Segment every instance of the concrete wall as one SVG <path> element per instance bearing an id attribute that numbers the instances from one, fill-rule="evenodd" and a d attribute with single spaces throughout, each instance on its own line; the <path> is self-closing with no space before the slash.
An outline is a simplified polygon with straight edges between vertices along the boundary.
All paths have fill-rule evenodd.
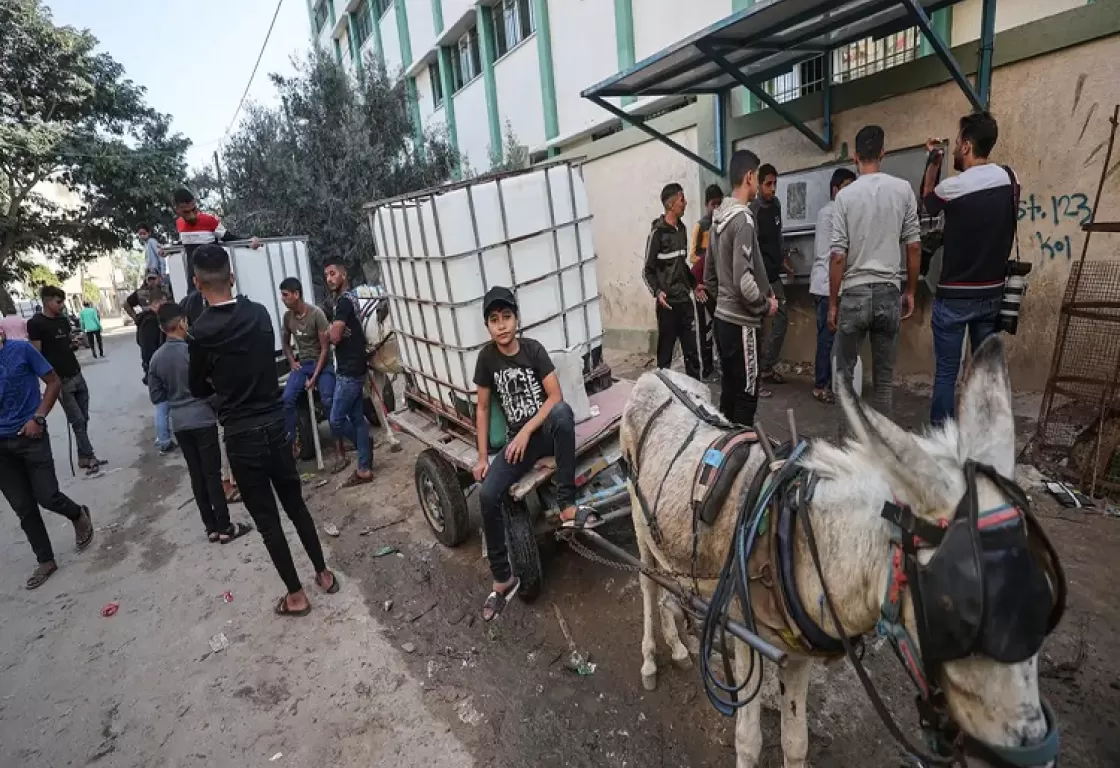
<path id="1" fill-rule="evenodd" d="M 579 96 L 582 90 L 611 76 L 618 71 L 613 0 L 553 0 L 549 5 L 550 22 L 554 43 L 552 49 L 560 136 L 571 134 L 603 120 L 607 112 Z M 580 41 L 576 45 L 569 41 Z"/>
<path id="2" fill-rule="evenodd" d="M 538 36 L 534 34 L 494 63 L 494 72 L 498 106 L 504 140 L 507 125 L 511 127 L 518 142 L 525 146 L 532 147 L 545 141 L 543 104 L 540 94 L 540 84 L 538 50 Z M 487 119 L 485 113 L 481 117 Z"/>
<path id="3" fill-rule="evenodd" d="M 1068 10 L 1086 5 L 1086 0 L 1001 0 L 997 3 L 996 18 L 996 33 L 1004 30 L 1021 25 Z M 955 46 L 978 39 L 980 34 L 983 0 L 965 0 L 952 7 L 952 29 L 951 44 Z"/>
<path id="4" fill-rule="evenodd" d="M 635 46 L 635 60 L 640 61 L 691 34 L 731 14 L 732 6 L 731 0 L 692 0 L 683 6 L 678 0 L 632 0 Z"/>
<path id="5" fill-rule="evenodd" d="M 406 3 L 407 14 L 411 47 L 414 57 L 419 58 L 435 45 L 436 34 L 434 23 L 432 5 L 432 0 L 394 0 Z"/>
<path id="6" fill-rule="evenodd" d="M 426 65 L 416 75 L 415 79 L 421 123 L 422 127 L 427 128 L 436 110 L 433 98 L 431 79 Z M 443 112 L 442 107 L 438 111 Z"/>
<path id="7" fill-rule="evenodd" d="M 397 25 L 396 12 L 396 6 L 394 3 L 379 20 L 384 59 L 386 70 L 391 76 L 397 75 L 402 68 L 402 56 L 400 46 L 400 37 Z"/>
<path id="8" fill-rule="evenodd" d="M 646 240 L 652 222 L 663 212 L 658 195 L 665 184 L 675 181 L 683 185 L 690 202 L 684 219 L 689 228 L 698 220 L 702 206 L 690 193 L 699 185 L 699 168 L 695 163 L 657 142 L 648 142 L 582 165 L 591 208 L 594 213 L 593 234 L 598 260 L 598 276 L 604 327 L 609 329 L 608 346 L 645 350 L 649 348 L 650 336 L 646 330 L 655 327 L 654 303 L 641 277 Z M 696 128 L 690 128 L 672 134 L 673 139 L 695 152 L 697 140 Z"/>
<path id="9" fill-rule="evenodd" d="M 445 28 L 450 27 L 468 11 L 473 13 L 474 0 L 442 0 L 442 11 Z"/>
<path id="10" fill-rule="evenodd" d="M 490 167 L 490 139 L 485 92 L 482 76 L 478 76 L 455 94 L 454 99 L 458 146 L 471 170 L 478 173 L 487 171 Z"/>
<path id="11" fill-rule="evenodd" d="M 1018 229 L 1022 258 L 1034 264 L 1018 335 L 1009 341 L 1009 359 L 1017 388 L 1035 390 L 1044 387 L 1057 326 L 1059 306 L 1072 259 L 1079 257 L 1083 239 L 1077 225 L 1090 208 L 1100 174 L 1108 128 L 1106 116 L 1120 100 L 1120 35 L 998 68 L 994 71 L 992 111 L 1000 121 L 1000 138 L 992 160 L 1014 167 L 1023 185 L 1023 205 Z M 877 123 L 885 129 L 889 149 L 921 145 L 928 136 L 954 136 L 958 117 L 970 109 L 956 85 L 945 84 L 834 115 L 835 142 L 853 144 L 855 134 L 864 124 Z M 790 127 L 738 142 L 789 172 L 818 165 L 828 158 Z M 914 317 L 905 324 L 899 354 L 899 373 L 929 375 L 932 358 L 929 296 L 924 297 Z M 795 290 L 783 358 L 811 361 L 815 330 L 811 306 L 803 288 Z M 1098 219 L 1120 219 L 1120 175 L 1114 169 L 1105 187 Z M 1118 258 L 1116 244 L 1099 235 L 1093 254 L 1098 258 Z"/>

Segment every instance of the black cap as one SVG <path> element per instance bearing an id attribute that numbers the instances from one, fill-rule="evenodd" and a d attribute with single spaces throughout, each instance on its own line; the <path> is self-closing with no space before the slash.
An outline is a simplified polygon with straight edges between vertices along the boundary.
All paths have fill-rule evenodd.
<path id="1" fill-rule="evenodd" d="M 515 295 L 509 288 L 501 286 L 494 286 L 486 292 L 483 302 L 483 313 L 484 319 L 488 318 L 490 313 L 494 308 L 503 306 L 510 308 L 516 315 L 518 312 L 518 307 Z"/>

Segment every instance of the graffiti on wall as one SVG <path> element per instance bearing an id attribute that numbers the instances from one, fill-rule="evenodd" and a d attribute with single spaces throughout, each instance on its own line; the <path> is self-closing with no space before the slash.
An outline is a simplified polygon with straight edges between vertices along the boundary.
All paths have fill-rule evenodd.
<path id="1" fill-rule="evenodd" d="M 1022 194 L 1019 204 L 1017 217 L 1019 222 L 1028 222 L 1031 227 L 1024 227 L 1021 235 L 1033 228 L 1029 244 L 1037 247 L 1041 255 L 1049 259 L 1061 257 L 1072 259 L 1073 234 L 1063 234 L 1072 227 L 1078 228 L 1092 219 L 1092 209 L 1088 195 L 1080 192 L 1049 195 Z M 1024 239 L 1023 245 L 1028 247 L 1028 242 Z"/>

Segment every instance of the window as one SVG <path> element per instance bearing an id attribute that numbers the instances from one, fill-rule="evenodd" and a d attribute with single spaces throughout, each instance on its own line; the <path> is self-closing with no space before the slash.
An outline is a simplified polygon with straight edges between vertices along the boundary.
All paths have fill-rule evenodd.
<path id="1" fill-rule="evenodd" d="M 392 4 L 394 0 L 368 0 L 373 9 L 375 17 L 379 19 L 388 9 Z"/>
<path id="2" fill-rule="evenodd" d="M 314 19 L 315 35 L 319 34 L 328 20 L 329 16 L 329 8 L 328 4 L 333 0 L 322 0 L 314 9 Z"/>
<path id="3" fill-rule="evenodd" d="M 460 89 L 481 73 L 481 66 L 477 28 L 472 28 L 461 37 L 457 43 L 453 53 L 454 73 L 455 90 Z"/>
<path id="4" fill-rule="evenodd" d="M 533 15 L 531 0 L 501 0 L 500 3 L 489 8 L 494 28 L 496 58 L 502 56 L 532 34 L 535 30 L 535 19 Z"/>
<path id="5" fill-rule="evenodd" d="M 353 26 L 358 50 L 360 50 L 372 32 L 372 21 L 369 11 L 369 6 L 365 3 L 361 3 L 353 13 Z"/>
<path id="6" fill-rule="evenodd" d="M 428 73 L 431 84 L 432 93 L 432 97 L 434 108 L 438 108 L 442 106 L 444 97 L 442 85 L 440 68 L 438 62 L 434 62 L 428 66 Z"/>

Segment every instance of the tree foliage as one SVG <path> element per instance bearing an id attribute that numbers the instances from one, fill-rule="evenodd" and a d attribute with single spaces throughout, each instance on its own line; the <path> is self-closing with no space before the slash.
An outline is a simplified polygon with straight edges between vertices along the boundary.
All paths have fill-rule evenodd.
<path id="1" fill-rule="evenodd" d="M 46 266 L 41 264 L 33 264 L 27 271 L 24 277 L 24 282 L 26 287 L 32 298 L 38 297 L 39 290 L 46 286 L 52 286 L 61 287 L 62 281 L 57 273 Z"/>
<path id="2" fill-rule="evenodd" d="M 170 131 L 169 117 L 152 110 L 145 102 L 145 90 L 125 77 L 122 66 L 109 56 L 96 51 L 97 40 L 88 32 L 53 25 L 51 15 L 39 0 L 0 0 L 0 287 L 20 278 L 33 266 L 29 256 L 35 252 L 55 258 L 66 269 L 129 243 L 138 224 L 170 226 L 169 193 L 185 177 L 185 154 L 190 141 Z"/>
<path id="3" fill-rule="evenodd" d="M 318 272 L 324 257 L 341 257 L 353 264 L 368 264 L 375 250 L 362 206 L 366 203 L 443 183 L 451 174 L 457 159 L 445 137 L 434 133 L 423 137 L 422 145 L 418 147 L 403 83 L 393 81 L 370 57 L 354 76 L 328 56 L 313 50 L 291 77 L 271 76 L 282 103 L 273 109 L 253 105 L 222 153 L 227 218 L 237 231 L 258 236 L 309 235 L 309 252 Z M 202 178 L 216 186 L 216 177 L 209 169 Z M 214 188 L 202 191 L 214 198 Z"/>

